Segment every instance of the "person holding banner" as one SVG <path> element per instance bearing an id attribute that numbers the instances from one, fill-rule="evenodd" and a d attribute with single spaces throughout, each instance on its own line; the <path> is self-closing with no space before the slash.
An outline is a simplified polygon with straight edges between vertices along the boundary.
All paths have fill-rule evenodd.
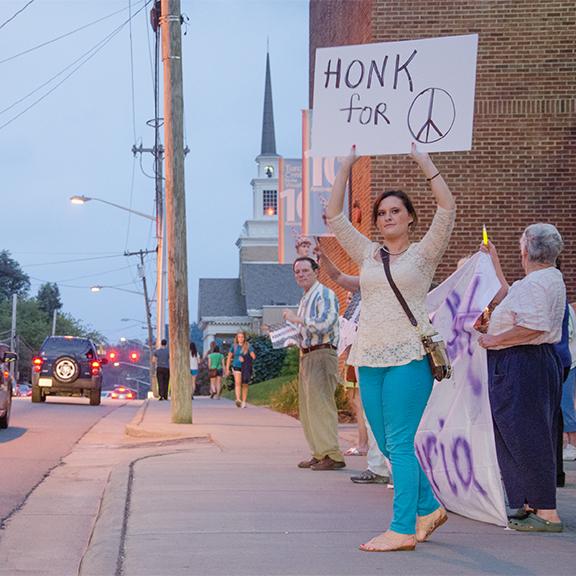
<path id="1" fill-rule="evenodd" d="M 561 360 L 554 346 L 561 338 L 566 298 L 566 289 L 561 272 L 554 266 L 563 246 L 561 235 L 553 225 L 540 223 L 527 226 L 520 240 L 520 251 L 525 277 L 509 287 L 504 278 L 495 247 L 492 243 L 480 249 L 490 254 L 503 286 L 504 297 L 492 313 L 487 333 L 479 337 L 479 344 L 488 350 L 489 393 L 493 419 L 497 456 L 510 508 L 525 510 L 509 520 L 509 527 L 519 531 L 562 532 L 563 525 L 556 511 L 556 479 L 555 440 L 557 435 L 558 413 L 562 392 L 563 369 Z"/>
<path id="2" fill-rule="evenodd" d="M 447 247 L 455 220 L 455 201 L 448 186 L 428 155 L 417 150 L 413 143 L 411 155 L 430 185 L 437 207 L 431 226 L 419 242 L 413 241 L 413 231 L 417 223 L 417 215 L 409 195 L 401 191 L 387 191 L 380 194 L 373 206 L 372 220 L 383 240 L 383 245 L 371 241 L 357 230 L 342 212 L 346 185 L 356 159 L 355 146 L 343 163 L 335 181 L 327 209 L 328 225 L 344 249 L 359 266 L 362 303 L 357 340 L 352 347 L 348 362 L 358 367 L 362 402 L 371 428 L 382 452 L 391 462 L 395 488 L 393 518 L 388 530 L 359 547 L 362 551 L 383 552 L 415 549 L 416 543 L 426 540 L 434 530 L 448 520 L 446 512 L 436 499 L 429 482 L 417 460 L 414 445 L 415 434 L 432 389 L 433 377 L 423 348 L 419 331 L 413 326 L 388 282 L 380 255 L 381 249 L 388 253 L 393 278 L 415 317 L 423 335 L 433 334 L 425 303 L 427 293 L 436 269 Z"/>

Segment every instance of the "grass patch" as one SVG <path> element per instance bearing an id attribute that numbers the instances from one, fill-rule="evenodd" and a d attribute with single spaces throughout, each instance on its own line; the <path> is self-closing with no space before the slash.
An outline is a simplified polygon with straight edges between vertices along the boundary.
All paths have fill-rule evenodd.
<path id="1" fill-rule="evenodd" d="M 285 376 L 281 376 L 265 381 L 260 382 L 256 384 L 252 384 L 249 388 L 248 397 L 248 403 L 260 406 L 269 406 L 271 403 L 271 397 L 275 395 L 282 387 L 293 379 L 294 379 L 294 375 L 287 375 Z M 234 400 L 235 396 L 234 391 L 229 391 L 225 390 L 222 394 L 223 397 Z"/>

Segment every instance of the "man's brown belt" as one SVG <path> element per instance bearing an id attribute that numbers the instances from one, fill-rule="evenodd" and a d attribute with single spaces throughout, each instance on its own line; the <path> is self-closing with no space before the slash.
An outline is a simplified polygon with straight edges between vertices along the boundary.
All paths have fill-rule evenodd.
<path id="1" fill-rule="evenodd" d="M 325 344 L 314 345 L 308 348 L 301 348 L 301 352 L 302 354 L 306 354 L 313 351 L 321 349 L 336 349 L 336 347 L 329 343 L 325 343 Z"/>

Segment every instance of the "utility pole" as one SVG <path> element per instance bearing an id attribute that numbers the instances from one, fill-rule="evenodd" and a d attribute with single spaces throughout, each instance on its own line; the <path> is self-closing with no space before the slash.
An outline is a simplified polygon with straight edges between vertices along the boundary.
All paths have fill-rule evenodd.
<path id="1" fill-rule="evenodd" d="M 162 35 L 162 56 L 164 72 L 164 127 L 166 155 L 166 227 L 170 365 L 170 382 L 172 393 L 172 423 L 192 423 L 192 405 L 190 384 L 188 291 L 184 172 L 183 97 L 180 0 L 162 0 L 160 20 Z"/>
<path id="2" fill-rule="evenodd" d="M 52 325 L 52 329 L 51 334 L 52 336 L 56 335 L 56 330 L 57 316 L 58 312 L 57 309 L 54 309 L 53 314 Z"/>
<path id="3" fill-rule="evenodd" d="M 10 349 L 12 352 L 16 352 L 16 343 L 17 339 L 16 330 L 17 308 L 17 301 L 18 299 L 17 294 L 13 294 L 12 299 L 12 313 L 11 328 L 10 345 Z M 17 376 L 17 369 L 13 361 L 10 365 L 10 372 L 12 377 Z"/>
<path id="4" fill-rule="evenodd" d="M 150 303 L 148 293 L 144 262 L 144 255 L 155 252 L 152 250 L 140 250 L 136 252 L 125 252 L 124 255 L 127 256 L 140 255 L 140 264 L 138 267 L 139 276 L 142 281 L 145 304 L 145 310 L 148 335 L 149 359 L 149 367 L 150 385 L 153 392 L 154 396 L 158 396 L 158 385 L 154 367 L 153 356 L 153 335 L 151 319 Z"/>

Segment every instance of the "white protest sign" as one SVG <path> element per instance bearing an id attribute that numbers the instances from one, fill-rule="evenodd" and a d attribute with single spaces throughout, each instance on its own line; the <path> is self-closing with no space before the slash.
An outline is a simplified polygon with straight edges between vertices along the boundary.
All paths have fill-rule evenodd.
<path id="1" fill-rule="evenodd" d="M 478 252 L 463 266 L 428 295 L 427 304 L 434 326 L 444 338 L 453 368 L 453 378 L 435 384 L 415 438 L 416 453 L 435 493 L 447 509 L 470 518 L 503 526 L 507 525 L 505 502 L 496 453 L 491 411 L 489 400 L 486 351 L 478 345 L 478 333 L 472 326 L 501 286 L 489 256 Z"/>
<path id="2" fill-rule="evenodd" d="M 300 337 L 298 328 L 293 324 L 288 322 L 270 330 L 269 335 L 273 349 L 279 349 L 299 345 Z"/>
<path id="3" fill-rule="evenodd" d="M 412 141 L 427 152 L 471 150 L 478 36 L 472 35 L 324 48 L 316 49 L 314 81 L 314 107 L 311 156 L 346 156 L 355 143 L 357 155 L 373 155 L 409 153 Z"/>

